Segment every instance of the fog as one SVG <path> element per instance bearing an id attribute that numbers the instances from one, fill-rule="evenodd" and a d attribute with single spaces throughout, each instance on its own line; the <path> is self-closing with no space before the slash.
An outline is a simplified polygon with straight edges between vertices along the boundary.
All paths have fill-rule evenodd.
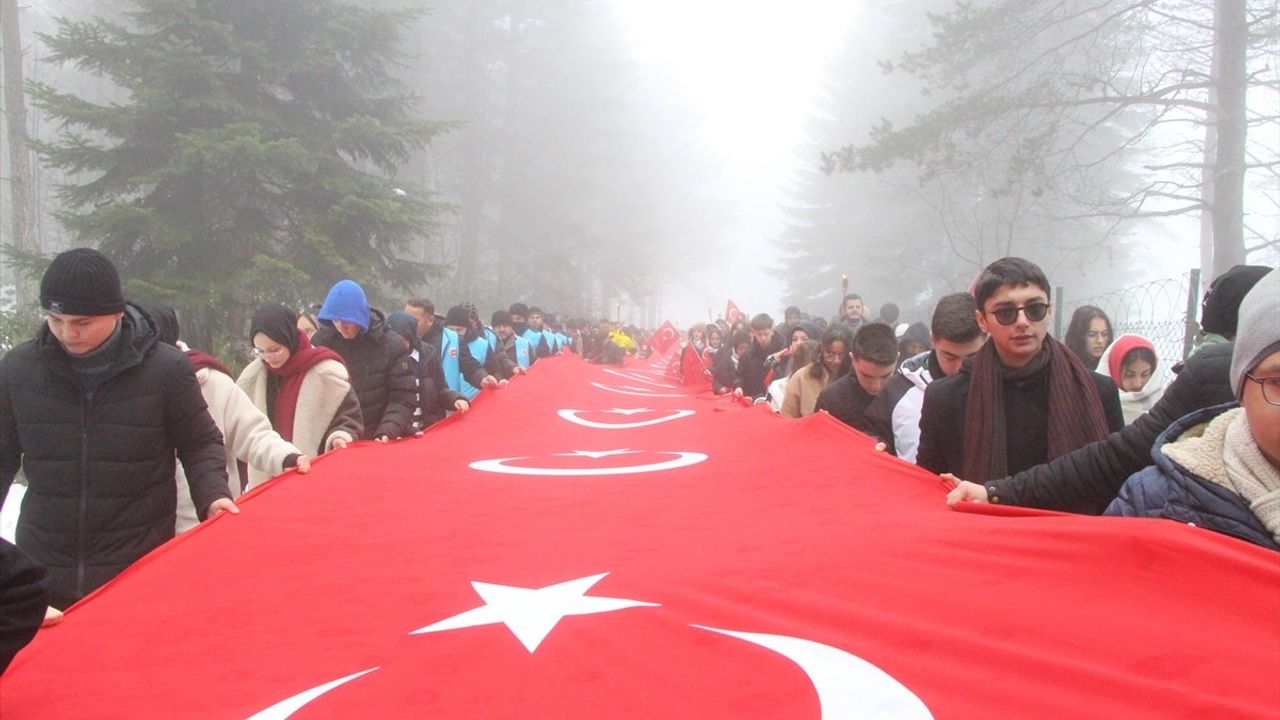
<path id="1" fill-rule="evenodd" d="M 165 84 L 164 67 L 132 81 L 56 20 L 104 18 L 150 39 L 165 34 L 127 0 L 46 0 L 22 5 L 2 0 L 21 25 L 28 136 L 39 143 L 26 171 L 14 162 L 21 139 L 5 125 L 0 233 L 32 267 L 61 248 L 99 244 L 123 265 L 136 293 L 195 308 L 211 305 L 183 295 L 205 284 L 224 313 L 205 320 L 232 334 L 246 306 L 272 298 L 304 306 L 340 277 L 355 276 L 388 308 L 413 295 L 433 298 L 439 311 L 466 300 L 487 313 L 519 300 L 568 317 L 613 317 L 651 328 L 667 318 L 682 326 L 722 316 L 728 299 L 745 311 L 779 314 L 788 303 L 823 317 L 836 312 L 842 272 L 871 308 L 894 301 L 908 320 L 924 319 L 937 296 L 965 288 L 982 265 L 1009 253 L 1038 261 L 1070 302 L 1200 268 L 1205 279 L 1239 261 L 1275 265 L 1280 234 L 1278 23 L 1273 2 L 1244 2 L 1244 35 L 1213 40 L 1212 27 L 1229 0 L 1182 0 L 1138 7 L 1079 3 L 981 3 L 806 0 L 785 4 L 698 0 L 524 1 L 468 0 L 283 3 L 254 7 L 251 22 L 230 1 L 200 4 L 201 17 L 227 26 L 240 44 L 185 50 L 221 69 L 200 82 Z M 296 208 L 253 208 L 267 219 L 249 228 L 235 206 L 273 194 L 251 187 L 181 203 L 163 202 L 165 182 L 196 151 L 183 143 L 198 135 L 205 158 L 227 151 L 225 127 L 247 128 L 253 142 L 276 142 L 295 130 L 257 105 L 261 89 L 208 101 L 199 95 L 268 56 L 252 77 L 280 107 L 321 107 L 305 94 L 324 91 L 289 75 L 289 38 L 329 32 L 323 12 L 338 18 L 345 4 L 366 10 L 419 10 L 419 16 L 380 16 L 372 43 L 346 59 L 349 75 L 330 78 L 379 99 L 358 112 L 316 110 L 322 121 L 347 124 L 332 152 L 366 184 L 347 192 L 365 218 L 299 220 Z M 159 112 L 191 102 L 219 110 L 191 116 L 147 173 L 109 190 L 94 180 L 134 170 L 121 150 L 141 141 L 73 103 Z M 28 307 L 17 259 L 9 258 L 2 279 L 11 312 Z M 1246 111 L 1239 138 L 1224 132 L 1205 120 L 1237 100 Z M 140 207 L 164 222 L 112 225 L 103 208 Z M 402 55 L 387 67 L 398 88 L 358 65 L 393 49 Z M 1239 60 L 1236 76 L 1209 76 L 1214 51 Z M 112 153 L 72 153 L 79 138 Z M 15 203 L 29 204 L 27 229 L 20 228 Z M 302 175 L 271 181 L 304 190 Z M 191 270 L 201 264 L 218 266 L 217 279 Z M 314 162 L 280 154 L 275 162 Z"/>

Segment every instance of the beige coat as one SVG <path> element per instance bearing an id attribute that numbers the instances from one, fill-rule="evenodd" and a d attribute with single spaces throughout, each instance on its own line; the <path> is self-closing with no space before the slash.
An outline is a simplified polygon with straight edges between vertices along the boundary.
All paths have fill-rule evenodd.
<path id="1" fill-rule="evenodd" d="M 358 403 L 351 388 L 346 367 L 337 360 L 327 359 L 318 363 L 307 370 L 301 385 L 295 411 L 292 443 L 310 453 L 326 452 L 333 449 L 335 440 L 340 438 L 350 443 L 361 436 L 362 424 Z M 267 391 L 268 371 L 260 358 L 247 365 L 237 382 L 261 412 L 267 413 Z"/>
<path id="2" fill-rule="evenodd" d="M 812 414 L 819 394 L 829 383 L 829 375 L 824 366 L 822 375 L 820 379 L 813 378 L 810 374 L 811 364 L 803 367 L 796 371 L 788 380 L 781 411 L 782 416 L 793 418 L 798 418 Z"/>
<path id="3" fill-rule="evenodd" d="M 303 454 L 297 447 L 285 440 L 273 429 L 267 416 L 252 403 L 250 399 L 229 376 L 219 371 L 202 367 L 195 373 L 211 416 L 224 438 L 225 453 L 231 494 L 235 498 L 241 494 L 237 462 L 245 462 L 249 470 L 249 489 L 282 472 L 287 456 Z M 184 532 L 199 523 L 183 468 L 179 463 L 176 478 L 178 496 L 175 529 L 178 534 Z"/>

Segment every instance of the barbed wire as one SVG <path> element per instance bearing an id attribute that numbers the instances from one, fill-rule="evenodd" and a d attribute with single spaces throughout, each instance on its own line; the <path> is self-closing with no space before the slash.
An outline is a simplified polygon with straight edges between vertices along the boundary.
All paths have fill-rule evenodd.
<path id="1" fill-rule="evenodd" d="M 1199 307 L 1199 269 L 1193 269 L 1176 277 L 1156 280 L 1094 296 L 1065 303 L 1064 323 L 1080 306 L 1089 305 L 1101 308 L 1112 322 L 1113 339 L 1127 333 L 1143 336 L 1152 342 L 1160 362 L 1159 370 L 1167 380 L 1172 379 L 1172 367 L 1187 358 L 1199 328 L 1197 318 Z M 1107 373 L 1103 367 L 1100 372 Z"/>

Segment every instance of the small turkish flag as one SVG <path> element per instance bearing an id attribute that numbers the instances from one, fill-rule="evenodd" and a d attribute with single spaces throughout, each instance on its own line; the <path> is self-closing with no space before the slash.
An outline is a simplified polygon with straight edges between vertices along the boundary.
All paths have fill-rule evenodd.
<path id="1" fill-rule="evenodd" d="M 680 334 L 677 328 L 669 320 L 662 323 L 649 339 L 649 345 L 659 354 L 665 354 L 680 338 Z"/>
<path id="2" fill-rule="evenodd" d="M 745 320 L 746 316 L 730 298 L 727 302 L 725 314 L 725 320 L 731 325 L 740 320 Z"/>
<path id="3" fill-rule="evenodd" d="M 2 720 L 100 718 L 229 718 L 235 720 L 317 720 L 331 718 L 870 718 L 881 719 L 1221 717 L 1273 719 L 1280 704 L 1280 614 L 1276 610 L 1280 555 L 1203 529 L 1165 520 L 1083 517 L 997 507 L 982 513 L 949 510 L 938 477 L 872 448 L 872 441 L 823 413 L 792 421 L 671 386 L 651 364 L 607 369 L 563 355 L 538 362 L 536 372 L 420 436 L 384 444 L 363 441 L 316 458 L 308 475 L 286 474 L 241 497 L 239 515 L 222 514 L 161 547 L 67 612 L 61 624 L 40 631 L 0 681 Z"/>
<path id="4" fill-rule="evenodd" d="M 681 372 L 681 382 L 691 390 L 698 391 L 709 389 L 711 382 L 709 374 L 697 349 L 691 342 L 683 347 L 679 360 Z"/>

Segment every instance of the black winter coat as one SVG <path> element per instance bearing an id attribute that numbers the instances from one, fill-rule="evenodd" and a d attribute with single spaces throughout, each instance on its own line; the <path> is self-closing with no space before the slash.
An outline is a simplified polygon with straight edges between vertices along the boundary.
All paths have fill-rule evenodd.
<path id="1" fill-rule="evenodd" d="M 1228 373 L 1234 344 L 1225 343 L 1204 348 L 1187 360 L 1184 367 L 1151 410 L 1104 441 L 1093 443 L 1047 463 L 986 484 L 989 500 L 1005 504 L 1090 514 L 1100 514 L 1115 496 L 1125 479 L 1148 465 L 1155 439 L 1178 419 L 1196 410 L 1235 400 Z"/>
<path id="2" fill-rule="evenodd" d="M 18 548 L 4 540 L 0 540 L 0 675 L 6 669 L 16 653 L 32 639 L 44 618 L 50 599 L 46 569 L 33 561 Z"/>
<path id="3" fill-rule="evenodd" d="M 174 450 L 182 461 L 200 520 L 215 500 L 229 497 L 222 437 L 210 415 L 187 357 L 175 347 L 159 342 L 153 325 L 144 313 L 130 304 L 123 318 L 120 350 L 108 377 L 89 393 L 84 392 L 64 350 L 45 326 L 35 339 L 13 349 L 0 363 L 0 503 L 21 464 L 29 484 L 17 529 L 17 545 L 49 569 L 53 606 L 62 608 L 88 594 L 153 549 L 173 537 L 176 502 Z"/>
<path id="4" fill-rule="evenodd" d="M 313 345 L 328 347 L 340 355 L 347 367 L 352 387 L 359 401 L 364 421 L 364 440 L 386 435 L 393 439 L 412 432 L 412 420 L 417 401 L 414 370 L 408 348 L 401 337 L 387 326 L 382 312 L 371 308 L 369 329 L 350 340 L 343 338 L 329 321 L 323 321 L 312 339 Z"/>
<path id="5" fill-rule="evenodd" d="M 815 411 L 826 411 L 845 424 L 868 435 L 875 436 L 875 429 L 866 412 L 876 397 L 866 392 L 857 381 L 854 370 L 833 381 L 821 391 L 815 404 Z"/>
<path id="6" fill-rule="evenodd" d="M 771 341 L 768 348 L 761 348 L 752 338 L 747 350 L 739 359 L 735 382 L 735 388 L 741 388 L 745 397 L 756 398 L 763 397 L 767 389 L 764 384 L 764 379 L 768 370 L 769 356 L 782 350 L 786 345 L 776 333 L 771 336 Z"/>
<path id="7" fill-rule="evenodd" d="M 424 344 L 419 347 L 419 356 L 415 366 L 418 383 L 418 400 L 421 408 L 423 429 L 444 419 L 458 399 L 466 399 L 463 395 L 450 389 L 445 378 L 439 352 L 434 346 Z"/>
<path id="8" fill-rule="evenodd" d="M 920 423 L 920 443 L 916 460 L 918 465 L 933 472 L 963 474 L 964 454 L 966 447 L 965 418 L 971 375 L 971 361 L 966 361 L 957 374 L 936 380 L 927 387 L 923 400 Z M 1006 420 L 1007 468 L 1016 472 L 1044 463 L 1048 457 L 1048 410 L 1049 378 L 1047 369 L 1033 377 L 1015 383 L 1006 381 L 1002 391 Z M 1111 432 L 1115 432 L 1125 425 L 1116 385 L 1109 377 L 1090 372 Z M 979 478 L 972 482 L 986 482 L 992 478 Z"/>

